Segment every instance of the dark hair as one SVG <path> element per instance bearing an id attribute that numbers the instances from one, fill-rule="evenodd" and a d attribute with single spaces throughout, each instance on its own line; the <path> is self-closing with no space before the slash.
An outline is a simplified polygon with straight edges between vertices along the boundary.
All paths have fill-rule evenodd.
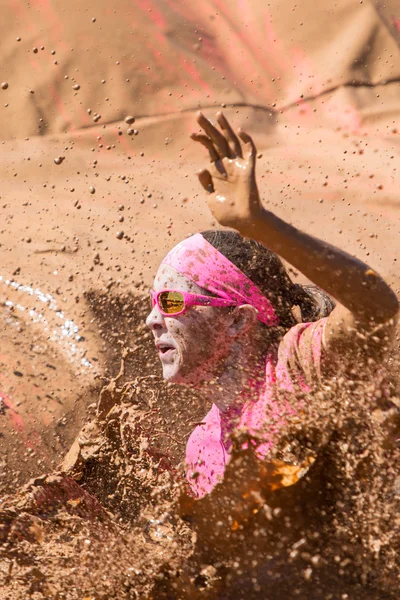
<path id="1" fill-rule="evenodd" d="M 301 313 L 301 322 L 308 322 L 315 321 L 326 316 L 333 310 L 335 304 L 331 298 L 317 286 L 295 284 L 290 278 L 280 258 L 273 252 L 261 244 L 253 240 L 244 238 L 237 232 L 230 230 L 208 230 L 200 233 L 204 238 L 243 272 L 270 300 L 274 307 L 283 327 L 289 328 L 297 323 L 293 309 L 298 306 Z"/>

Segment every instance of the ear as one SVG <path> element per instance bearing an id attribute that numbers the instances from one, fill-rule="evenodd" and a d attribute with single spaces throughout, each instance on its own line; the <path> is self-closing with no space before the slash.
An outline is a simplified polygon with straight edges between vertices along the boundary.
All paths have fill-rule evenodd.
<path id="1" fill-rule="evenodd" d="M 232 323 L 229 327 L 229 332 L 233 337 L 237 337 L 244 334 L 249 332 L 257 323 L 257 310 L 252 305 L 246 304 L 247 305 L 236 306 L 232 312 Z"/>

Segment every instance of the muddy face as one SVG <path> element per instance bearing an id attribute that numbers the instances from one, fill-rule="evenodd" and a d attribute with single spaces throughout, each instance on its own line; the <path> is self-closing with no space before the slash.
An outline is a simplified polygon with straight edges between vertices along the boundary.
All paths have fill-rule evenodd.
<path id="1" fill-rule="evenodd" d="M 183 313 L 175 317 L 163 317 L 156 305 L 148 316 L 146 321 L 147 325 L 152 331 L 162 366 L 164 379 L 170 382 L 194 386 L 198 386 L 216 376 L 224 369 L 224 365 L 230 354 L 233 340 L 231 330 L 233 317 L 229 309 L 216 307 L 193 306 Z M 206 294 L 203 290 L 184 276 L 176 272 L 174 268 L 166 265 L 161 265 L 155 278 L 153 287 L 155 291 L 170 289 L 201 294 Z"/>

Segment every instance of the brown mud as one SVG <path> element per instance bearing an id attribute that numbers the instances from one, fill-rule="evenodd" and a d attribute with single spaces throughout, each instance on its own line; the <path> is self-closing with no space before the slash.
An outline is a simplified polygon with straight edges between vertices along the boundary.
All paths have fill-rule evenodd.
<path id="1" fill-rule="evenodd" d="M 0 600 L 164 598 L 238 600 L 296 598 L 340 600 L 398 598 L 399 583 L 399 447 L 398 338 L 386 365 L 391 385 L 374 375 L 369 381 L 339 382 L 311 400 L 300 430 L 287 431 L 268 466 L 256 463 L 253 456 L 236 450 L 224 482 L 209 497 L 195 503 L 185 492 L 180 464 L 189 432 L 209 408 L 201 397 L 166 385 L 159 379 L 159 366 L 143 321 L 148 305 L 141 299 L 167 249 L 190 233 L 214 226 L 194 173 L 204 165 L 204 155 L 190 140 L 199 106 L 211 118 L 220 107 L 235 127 L 241 126 L 254 136 L 259 152 L 257 171 L 264 202 L 281 217 L 371 263 L 399 293 L 399 86 L 400 66 L 398 3 L 340 0 L 330 7 L 307 0 L 301 3 L 219 0 L 186 3 L 174 0 L 151 0 L 85 3 L 60 1 L 20 3 L 9 0 L 1 5 L 0 174 L 1 260 L 0 283 Z"/>
<path id="2" fill-rule="evenodd" d="M 399 505 L 400 401 L 392 384 L 382 377 L 372 382 L 338 380 L 317 395 L 307 397 L 308 410 L 300 423 L 287 429 L 268 464 L 261 464 L 250 450 L 242 451 L 243 434 L 234 440 L 235 449 L 223 483 L 202 500 L 194 500 L 187 492 L 180 466 L 187 436 L 206 409 L 196 397 L 171 386 L 154 376 L 156 358 L 141 324 L 135 331 L 135 347 L 129 347 L 129 339 L 121 340 L 122 350 L 113 357 L 118 373 L 101 390 L 98 401 L 89 408 L 88 419 L 56 474 L 34 478 L 18 494 L 4 497 L 1 504 L 1 572 L 3 597 L 9 600 L 19 598 L 177 598 L 277 598 L 285 597 L 375 599 L 396 597 L 400 572 Z M 113 299 L 116 312 L 129 303 L 129 314 L 140 323 L 146 305 L 141 298 L 126 297 Z M 91 295 L 90 301 L 100 318 L 108 298 Z M 112 335 L 111 322 L 106 333 Z"/>

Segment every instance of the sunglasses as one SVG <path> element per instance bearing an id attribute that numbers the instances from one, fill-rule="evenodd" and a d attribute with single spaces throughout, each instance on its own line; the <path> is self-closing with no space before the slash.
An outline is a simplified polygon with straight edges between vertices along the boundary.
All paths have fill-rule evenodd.
<path id="1" fill-rule="evenodd" d="M 159 312 L 164 316 L 176 316 L 181 314 L 194 305 L 202 306 L 225 307 L 238 305 L 234 302 L 214 297 L 205 296 L 192 293 L 165 289 L 157 292 L 150 290 L 150 294 L 153 308 L 157 305 Z"/>

